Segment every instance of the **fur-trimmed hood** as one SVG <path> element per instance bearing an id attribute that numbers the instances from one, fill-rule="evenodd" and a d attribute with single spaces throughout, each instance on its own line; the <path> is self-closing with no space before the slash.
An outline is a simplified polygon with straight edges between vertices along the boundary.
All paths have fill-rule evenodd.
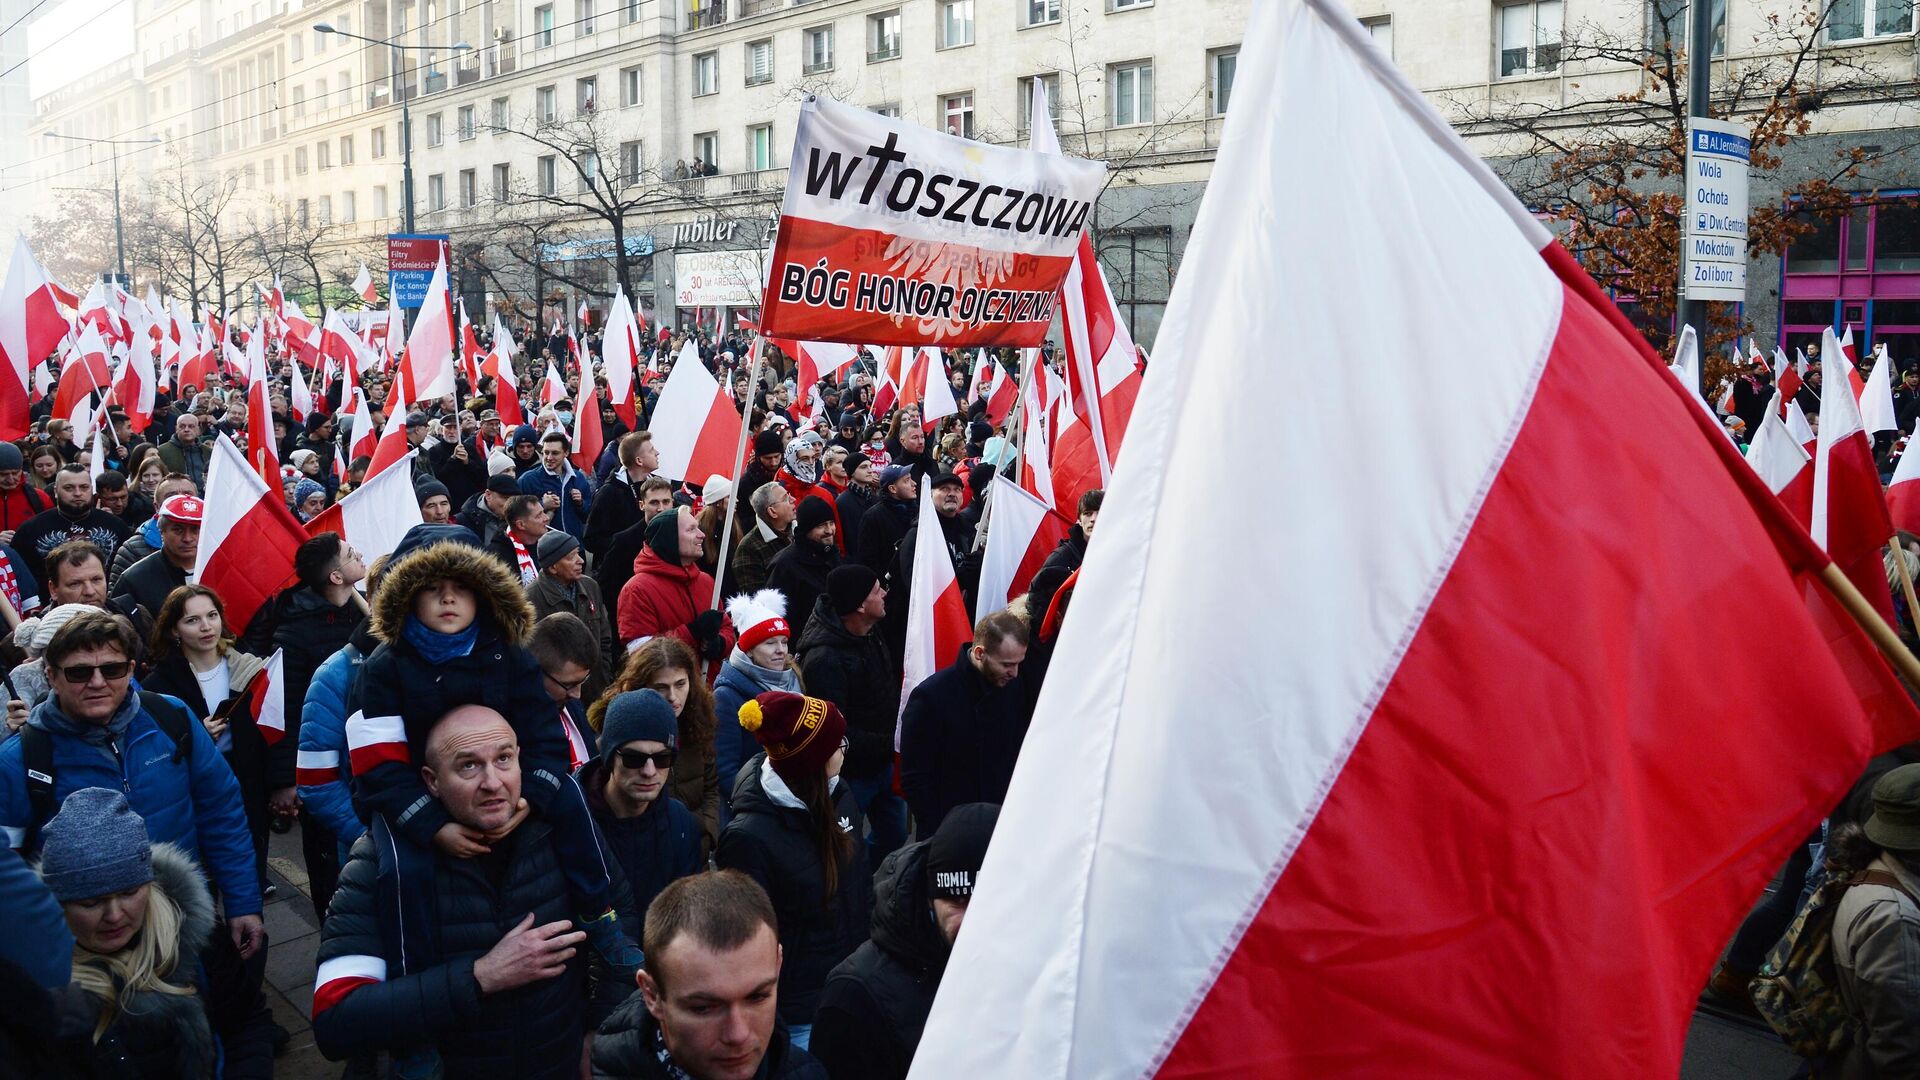
<path id="1" fill-rule="evenodd" d="M 527 645 L 536 616 L 516 574 L 482 548 L 458 542 L 442 542 L 414 552 L 388 568 L 371 603 L 370 631 L 379 639 L 390 644 L 397 642 L 416 593 L 437 581 L 451 579 L 473 590 L 478 600 L 479 618 L 492 620 L 506 642 L 519 648 Z"/>
<path id="2" fill-rule="evenodd" d="M 215 908 L 209 888 L 195 860 L 180 848 L 170 843 L 157 843 L 151 847 L 151 860 L 155 886 L 175 902 L 182 914 L 179 936 L 179 967 L 175 974 L 176 982 L 182 973 L 190 973 L 198 965 L 199 957 L 210 941 L 215 925 Z"/>

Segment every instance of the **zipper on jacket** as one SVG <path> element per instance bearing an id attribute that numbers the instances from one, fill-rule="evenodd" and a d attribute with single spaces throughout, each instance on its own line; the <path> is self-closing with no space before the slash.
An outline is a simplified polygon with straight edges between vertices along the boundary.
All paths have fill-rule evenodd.
<path id="1" fill-rule="evenodd" d="M 107 744 L 114 756 L 121 775 L 123 794 L 128 796 L 131 803 L 131 790 L 130 779 L 127 774 L 125 758 L 121 751 L 116 738 L 110 737 Z"/>

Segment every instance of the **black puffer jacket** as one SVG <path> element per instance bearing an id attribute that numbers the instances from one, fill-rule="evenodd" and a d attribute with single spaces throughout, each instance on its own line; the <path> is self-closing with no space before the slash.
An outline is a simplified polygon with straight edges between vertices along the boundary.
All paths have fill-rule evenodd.
<path id="1" fill-rule="evenodd" d="M 894 731 L 900 703 L 900 685 L 895 661 L 878 628 L 863 637 L 850 633 L 831 609 L 828 596 L 819 598 L 794 650 L 810 695 L 832 702 L 847 720 L 849 749 L 842 771 L 850 777 L 869 778 L 892 766 Z"/>
<path id="2" fill-rule="evenodd" d="M 775 555 L 770 565 L 766 585 L 780 591 L 787 599 L 786 610 L 804 626 L 818 599 L 825 594 L 828 574 L 842 562 L 839 550 L 835 544 L 818 545 L 804 536 L 796 536 L 792 544 Z"/>
<path id="3" fill-rule="evenodd" d="M 609 1018 L 599 1032 L 593 1045 L 592 1066 L 594 1080 L 676 1080 L 687 1075 L 661 1052 L 664 1044 L 660 1036 L 658 1022 L 646 1008 L 642 994 L 635 993 Z M 753 1080 L 828 1080 L 829 1073 L 809 1053 L 793 1048 L 787 1025 L 778 1019 Z"/>
<path id="4" fill-rule="evenodd" d="M 895 499 L 884 495 L 870 506 L 861 517 L 857 532 L 858 546 L 851 549 L 855 560 L 867 566 L 879 575 L 886 576 L 893 565 L 897 547 L 908 531 L 916 523 L 917 504 L 913 501 Z"/>
<path id="5" fill-rule="evenodd" d="M 951 950 L 933 917 L 927 892 L 925 863 L 928 840 L 901 847 L 886 857 L 874 881 L 875 896 L 871 938 L 833 970 L 823 988 L 809 1046 L 835 1080 L 905 1080 Z"/>
<path id="6" fill-rule="evenodd" d="M 613 1007 L 591 1001 L 591 981 L 603 972 L 597 952 L 582 946 L 560 976 L 483 996 L 473 974 L 474 965 L 531 911 L 535 926 L 574 920 L 567 887 L 546 821 L 537 814 L 528 818 L 491 857 L 504 860 L 497 889 L 486 862 L 435 856 L 435 906 L 440 963 L 419 972 L 402 972 L 397 947 L 382 940 L 377 912 L 376 858 L 371 833 L 356 841 L 325 920 L 317 958 L 320 965 L 350 957 L 374 958 L 386 964 L 386 979 L 357 986 L 313 1018 L 316 1043 L 329 1059 L 429 1045 L 438 1048 L 448 1078 L 577 1078 L 584 1031 L 595 1029 Z M 615 876 L 615 911 L 629 913 L 631 902 L 623 877 Z"/>
<path id="7" fill-rule="evenodd" d="M 163 549 L 151 553 L 132 565 L 120 576 L 114 596 L 125 597 L 156 615 L 173 590 L 187 583 L 188 574 L 170 561 Z"/>
<path id="8" fill-rule="evenodd" d="M 862 838 L 862 815 L 848 785 L 836 782 L 834 800 L 841 828 L 855 839 L 838 869 L 838 888 L 831 900 L 826 900 L 823 869 L 805 809 L 775 800 L 762 781 L 763 753 L 743 767 L 732 797 L 733 817 L 722 831 L 714 858 L 718 868 L 739 870 L 754 878 L 768 893 L 777 916 L 783 953 L 778 990 L 780 1018 L 788 1024 L 810 1024 L 827 974 L 868 938 L 873 900 L 872 883 Z"/>

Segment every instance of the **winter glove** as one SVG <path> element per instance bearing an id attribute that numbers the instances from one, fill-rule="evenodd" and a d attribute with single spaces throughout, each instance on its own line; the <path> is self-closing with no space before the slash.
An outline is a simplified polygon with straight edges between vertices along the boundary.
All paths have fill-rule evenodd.
<path id="1" fill-rule="evenodd" d="M 722 615 L 717 609 L 702 612 L 686 625 L 690 635 L 704 650 L 706 641 L 719 635 L 722 624 Z"/>

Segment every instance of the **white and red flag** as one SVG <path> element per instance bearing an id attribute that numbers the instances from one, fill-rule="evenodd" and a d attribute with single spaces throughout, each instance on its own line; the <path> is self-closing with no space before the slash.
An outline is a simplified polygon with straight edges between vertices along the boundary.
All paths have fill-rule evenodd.
<path id="1" fill-rule="evenodd" d="M 1807 451 L 1810 458 L 1814 454 L 1817 444 L 1817 437 L 1803 409 L 1797 401 L 1790 401 L 1786 406 L 1784 418 L 1787 428 L 1797 444 Z"/>
<path id="2" fill-rule="evenodd" d="M 1891 522 L 1899 530 L 1920 534 L 1920 423 L 1916 423 L 1916 435 L 1909 438 L 1906 449 L 1897 462 L 1886 493 Z"/>
<path id="3" fill-rule="evenodd" d="M 558 402 L 565 399 L 567 392 L 564 380 L 551 359 L 549 359 L 541 389 L 540 405 L 542 409 L 550 409 Z"/>
<path id="4" fill-rule="evenodd" d="M 366 306 L 370 307 L 377 302 L 377 288 L 374 280 L 364 263 L 361 263 L 352 284 L 353 290 L 362 300 Z"/>
<path id="5" fill-rule="evenodd" d="M 308 383 L 307 377 L 298 364 L 290 365 L 288 389 L 288 407 L 291 420 L 295 425 L 303 424 L 308 416 L 315 411 L 315 397 Z M 324 393 L 324 373 L 322 373 L 322 389 Z"/>
<path id="6" fill-rule="evenodd" d="M 812 400 L 812 391 L 816 383 L 843 370 L 860 357 L 859 346 L 839 343 L 806 341 L 795 343 L 796 388 L 797 398 L 802 403 Z"/>
<path id="7" fill-rule="evenodd" d="M 1780 393 L 1784 405 L 1792 402 L 1802 384 L 1801 370 L 1804 366 L 1804 356 L 1797 366 L 1787 358 L 1782 348 L 1776 346 L 1773 364 L 1776 386 Z"/>
<path id="8" fill-rule="evenodd" d="M 602 371 L 607 383 L 609 404 L 630 430 L 638 428 L 638 415 L 634 392 L 635 376 L 638 365 L 640 334 L 633 310 L 621 287 L 617 286 L 602 337 Z"/>
<path id="9" fill-rule="evenodd" d="M 1252 5 L 1232 111 L 1160 333 L 1151 394 L 1142 394 L 992 841 L 917 1051 L 911 1077 L 1674 1076 L 1697 997 L 1721 948 L 1766 882 L 1881 748 L 1912 739 L 1920 721 L 1863 635 L 1807 587 L 1826 562 L 1674 382 L 1633 326 L 1389 61 L 1338 0 L 1278 0 Z M 1754 625 L 1791 665 L 1745 665 L 1733 680 L 1704 676 L 1751 652 Z M 1374 365 L 1330 365 L 1364 324 Z M 1253 500 L 1236 462 L 1276 461 Z M 1312 421 L 1272 425 L 1273 401 Z M 1593 417 L 1634 417 L 1631 432 Z"/>
<path id="10" fill-rule="evenodd" d="M 495 408 L 502 424 L 510 428 L 526 423 L 520 401 L 517 377 L 512 361 L 513 353 L 513 341 L 496 314 L 494 318 L 491 348 L 487 357 L 482 363 L 482 373 L 495 379 Z"/>
<path id="11" fill-rule="evenodd" d="M 1858 370 L 1859 359 L 1852 332 L 1851 323 L 1846 323 L 1837 343 L 1839 352 L 1845 359 L 1844 370 L 1853 394 L 1856 400 L 1864 394 L 1865 384 Z M 1823 357 L 1832 350 L 1823 345 Z M 1831 374 L 1830 370 L 1823 378 L 1823 384 Z M 1826 341 L 1830 344 L 1833 340 L 1827 337 Z M 1830 328 L 1826 333 L 1831 334 Z"/>
<path id="12" fill-rule="evenodd" d="M 249 690 L 249 707 L 261 736 L 268 746 L 276 745 L 287 736 L 287 723 L 286 681 L 284 671 L 283 650 L 276 649 L 263 668 L 252 680 Z"/>
<path id="13" fill-rule="evenodd" d="M 1011 598 L 1026 592 L 1032 578 L 1063 539 L 1068 538 L 1073 523 L 1005 477 L 996 473 L 992 485 L 992 503 L 985 549 L 982 559 L 976 597 L 975 612 L 982 616 L 1006 607 Z"/>
<path id="14" fill-rule="evenodd" d="M 591 351 L 582 351 L 579 375 L 578 393 L 574 411 L 574 430 L 569 433 L 570 449 L 569 458 L 575 467 L 591 477 L 597 461 L 605 446 L 599 394 Z"/>
<path id="15" fill-rule="evenodd" d="M 407 414 L 407 406 L 393 399 L 398 395 L 391 395 L 386 403 L 389 408 L 384 426 L 372 451 L 369 467 L 363 479 L 364 483 L 388 468 L 406 459 L 412 450 L 407 440 L 405 423 Z M 360 421 L 356 419 L 354 437 L 356 452 L 360 436 Z"/>
<path id="16" fill-rule="evenodd" d="M 939 420 L 960 411 L 951 390 L 947 368 L 939 350 L 933 347 L 923 346 L 917 349 L 906 379 L 901 406 L 913 405 L 919 409 L 922 425 L 930 432 L 936 427 Z"/>
<path id="17" fill-rule="evenodd" d="M 0 286 L 0 439 L 12 440 L 25 436 L 30 428 L 28 388 L 29 370 L 47 358 L 69 332 L 69 325 L 59 306 L 61 291 L 49 279 L 33 255 L 23 234 L 16 238 L 5 280 Z"/>
<path id="18" fill-rule="evenodd" d="M 1831 391 L 1822 395 L 1816 446 L 1811 536 L 1892 625 L 1894 614 L 1881 551 L 1894 534 L 1872 447 L 1855 395 Z M 1842 369 L 1853 368 L 1828 329 L 1821 353 L 1824 385 L 1837 389 L 1843 385 Z"/>
<path id="19" fill-rule="evenodd" d="M 1780 396 L 1777 391 L 1757 430 L 1751 437 L 1745 459 L 1803 527 L 1810 527 L 1812 518 L 1813 471 L 1811 454 L 1794 436 L 1781 416 L 1778 404 Z"/>
<path id="20" fill-rule="evenodd" d="M 94 324 L 85 324 L 65 357 L 52 409 L 52 417 L 73 421 L 82 405 L 91 406 L 91 396 L 96 392 L 107 390 L 112 383 L 108 347 Z"/>
<path id="21" fill-rule="evenodd" d="M 294 552 L 309 537 L 287 507 L 277 477 L 270 484 L 257 475 L 232 441 L 222 433 L 210 452 L 199 546 L 192 579 L 215 590 L 222 598 L 229 626 L 246 628 L 258 608 L 294 579 Z"/>
<path id="22" fill-rule="evenodd" d="M 697 348 L 690 339 L 669 373 L 656 400 L 649 427 L 660 462 L 656 471 L 661 475 L 686 481 L 697 487 L 713 476 L 735 478 L 739 465 L 737 455 L 742 415 L 736 411 L 730 396 L 699 359 Z"/>
<path id="23" fill-rule="evenodd" d="M 264 352 L 265 338 L 264 328 L 257 326 L 249 339 L 247 354 L 247 460 L 267 485 L 277 489 L 280 484 L 278 449 L 274 442 L 269 394 L 270 373 Z M 293 364 L 294 376 L 298 378 L 298 364 Z"/>
<path id="24" fill-rule="evenodd" d="M 992 360 L 992 381 L 985 387 L 986 410 L 985 414 L 989 424 L 997 430 L 1004 425 L 1014 406 L 1018 391 L 1018 384 L 1005 365 Z M 1039 364 L 1038 350 L 1025 350 L 1023 356 L 1023 364 Z"/>
<path id="25" fill-rule="evenodd" d="M 396 466 L 368 476 L 361 485 L 306 523 L 306 532 L 313 537 L 330 532 L 340 535 L 369 562 L 393 551 L 408 530 L 422 521 L 412 482 L 411 459 L 415 451 L 403 456 Z"/>
<path id="26" fill-rule="evenodd" d="M 129 345 L 130 351 L 117 376 L 114 391 L 116 399 L 126 411 L 131 430 L 137 433 L 144 433 L 152 422 L 157 388 L 152 339 L 143 333 L 130 336 Z"/>
<path id="27" fill-rule="evenodd" d="M 1899 431 L 1899 425 L 1896 417 L 1891 382 L 1893 365 L 1884 341 L 1876 346 L 1876 361 L 1859 397 L 1859 403 L 1864 429 L 1870 437 L 1882 431 Z"/>
<path id="28" fill-rule="evenodd" d="M 923 484 L 920 488 L 918 515 L 918 535 L 914 550 L 903 657 L 903 680 L 900 699 L 902 711 L 914 688 L 941 668 L 955 662 L 962 646 L 973 636 L 963 596 L 932 499 L 932 484 Z M 899 747 L 899 732 L 896 720 L 895 749 Z"/>
<path id="29" fill-rule="evenodd" d="M 432 277 L 413 326 L 407 337 L 405 353 L 396 381 L 402 401 L 409 405 L 432 400 L 455 393 L 454 328 L 449 302 L 446 265 L 443 256 L 437 257 Z"/>
<path id="30" fill-rule="evenodd" d="M 802 101 L 760 326 L 762 334 L 784 338 L 909 345 L 1040 344 L 1052 322 L 1054 291 L 1066 273 L 1104 179 L 1105 164 L 969 140 L 810 94 Z"/>

